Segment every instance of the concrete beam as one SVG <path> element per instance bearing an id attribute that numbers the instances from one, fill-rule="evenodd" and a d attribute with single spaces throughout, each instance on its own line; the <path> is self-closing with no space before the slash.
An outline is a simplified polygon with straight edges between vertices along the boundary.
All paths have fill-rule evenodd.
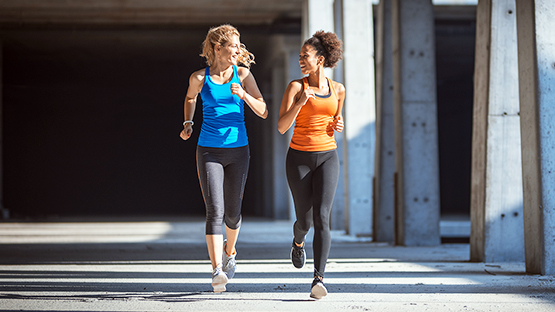
<path id="1" fill-rule="evenodd" d="M 145 0 L 123 1 L 117 0 L 73 1 L 47 0 L 36 1 L 32 0 L 5 0 L 0 2 L 0 24 L 22 26 L 31 25 L 135 25 L 139 26 L 154 25 L 158 26 L 167 25 L 211 25 L 215 23 L 220 24 L 224 22 L 239 25 L 270 24 L 277 19 L 290 18 L 300 18 L 302 0 L 282 0 L 278 1 L 270 0 L 245 1 L 227 0 L 208 1 L 188 0 L 159 0 L 155 1 Z"/>
<path id="2" fill-rule="evenodd" d="M 471 260 L 485 262 L 524 261 L 524 236 L 523 228 L 521 155 L 519 126 L 520 122 L 518 98 L 518 62 L 516 39 L 516 11 L 514 1 L 481 0 L 478 7 L 475 74 L 473 148 L 471 198 Z"/>
<path id="3" fill-rule="evenodd" d="M 374 241 L 387 242 L 394 242 L 395 236 L 395 225 L 394 221 L 395 211 L 394 181 L 395 167 L 395 152 L 393 85 L 392 45 L 391 0 L 381 0 L 377 8 L 376 51 L 376 137 L 374 193 L 373 236 Z"/>
<path id="4" fill-rule="evenodd" d="M 517 0 L 518 44 L 519 87 L 520 97 L 523 173 L 524 199 L 524 216 L 526 267 L 527 273 L 555 275 L 555 141 L 553 120 L 555 120 L 555 55 L 555 39 L 552 33 L 555 28 L 555 3 L 550 0 Z"/>
<path id="5" fill-rule="evenodd" d="M 393 0 L 392 5 L 394 96 L 396 150 L 395 148 L 396 168 L 396 244 L 409 246 L 424 245 L 436 245 L 440 243 L 439 219 L 440 213 L 438 137 L 435 62 L 435 43 L 433 6 L 430 0 Z"/>

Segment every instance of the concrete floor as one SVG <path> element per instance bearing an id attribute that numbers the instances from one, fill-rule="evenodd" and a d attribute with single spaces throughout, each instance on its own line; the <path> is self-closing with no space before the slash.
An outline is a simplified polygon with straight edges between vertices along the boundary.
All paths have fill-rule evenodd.
<path id="1" fill-rule="evenodd" d="M 72 221 L 56 222 L 0 222 L 0 311 L 282 311 L 535 311 L 555 311 L 555 277 L 549 276 L 525 275 L 524 263 L 468 263 L 469 248 L 468 244 L 446 244 L 434 247 L 399 247 L 348 236 L 340 232 L 332 232 L 333 243 L 325 279 L 330 295 L 316 302 L 308 297 L 313 266 L 310 239 L 307 246 L 309 260 L 303 269 L 295 269 L 288 258 L 292 236 L 291 223 L 286 221 L 245 220 L 239 240 L 237 274 L 230 282 L 224 294 L 211 293 L 209 263 L 204 240 L 203 220 L 143 221 L 93 221 L 87 222 Z"/>

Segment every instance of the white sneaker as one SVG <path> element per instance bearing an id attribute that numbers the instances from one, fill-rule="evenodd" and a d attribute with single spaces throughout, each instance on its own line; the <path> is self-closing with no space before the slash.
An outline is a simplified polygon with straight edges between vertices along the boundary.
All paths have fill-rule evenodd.
<path id="1" fill-rule="evenodd" d="M 220 265 L 213 270 L 212 277 L 212 285 L 215 293 L 223 292 L 226 291 L 226 285 L 228 281 L 228 278 L 225 272 L 222 271 Z"/>
<path id="2" fill-rule="evenodd" d="M 227 240 L 224 241 L 223 260 L 223 269 L 222 269 L 226 274 L 229 279 L 233 278 L 236 268 L 236 258 L 237 252 L 236 250 L 234 254 L 227 256 L 226 252 L 226 248 Z"/>
<path id="3" fill-rule="evenodd" d="M 310 297 L 316 299 L 320 299 L 327 295 L 329 293 L 328 292 L 322 281 L 319 278 L 315 277 L 312 284 L 311 292 Z"/>

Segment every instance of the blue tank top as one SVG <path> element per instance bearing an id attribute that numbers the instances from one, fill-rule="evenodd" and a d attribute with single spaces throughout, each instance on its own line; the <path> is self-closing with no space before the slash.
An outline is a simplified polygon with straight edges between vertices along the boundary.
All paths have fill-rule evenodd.
<path id="1" fill-rule="evenodd" d="M 232 78 L 228 83 L 222 84 L 214 83 L 210 77 L 210 68 L 206 67 L 204 83 L 200 93 L 203 107 L 203 121 L 198 141 L 198 146 L 221 148 L 229 148 L 242 147 L 248 145 L 248 139 L 244 119 L 244 101 L 238 96 L 231 93 L 230 87 L 232 83 L 236 83 L 241 84 L 236 67 L 234 64 Z"/>

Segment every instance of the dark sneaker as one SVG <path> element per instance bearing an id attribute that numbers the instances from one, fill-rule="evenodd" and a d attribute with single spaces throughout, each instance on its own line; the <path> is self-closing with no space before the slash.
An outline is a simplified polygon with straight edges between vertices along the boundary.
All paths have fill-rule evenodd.
<path id="1" fill-rule="evenodd" d="M 317 277 L 315 277 L 312 284 L 310 297 L 316 299 L 320 299 L 327 295 L 329 293 L 328 292 L 322 281 Z"/>
<path id="2" fill-rule="evenodd" d="M 227 275 L 222 271 L 220 265 L 213 270 L 212 277 L 212 285 L 215 293 L 223 292 L 226 291 L 226 285 L 228 281 Z"/>
<path id="3" fill-rule="evenodd" d="M 227 255 L 226 250 L 227 240 L 224 241 L 223 258 L 223 272 L 225 272 L 228 278 L 229 279 L 233 278 L 236 268 L 236 259 L 237 251 L 236 251 L 231 255 Z"/>
<path id="4" fill-rule="evenodd" d="M 295 267 L 300 269 L 304 266 L 306 259 L 306 253 L 304 247 L 304 242 L 302 247 L 298 247 L 293 240 L 291 252 L 290 256 L 293 264 Z"/>

